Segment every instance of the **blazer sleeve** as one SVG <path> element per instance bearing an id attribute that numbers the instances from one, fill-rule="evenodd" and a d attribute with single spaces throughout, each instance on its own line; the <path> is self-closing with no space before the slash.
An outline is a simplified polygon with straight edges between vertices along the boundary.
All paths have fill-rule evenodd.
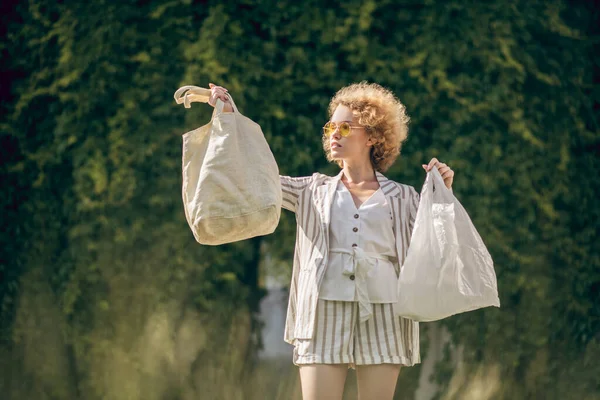
<path id="1" fill-rule="evenodd" d="M 294 177 L 284 176 L 280 175 L 281 188 L 282 192 L 282 206 L 283 208 L 296 213 L 296 208 L 300 194 L 303 190 L 307 188 L 313 176 L 301 177 Z"/>

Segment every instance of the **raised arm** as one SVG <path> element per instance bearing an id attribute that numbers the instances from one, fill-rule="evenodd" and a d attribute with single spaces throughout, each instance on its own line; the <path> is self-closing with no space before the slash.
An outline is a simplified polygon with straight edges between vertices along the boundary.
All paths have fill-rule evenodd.
<path id="1" fill-rule="evenodd" d="M 301 192 L 306 189 L 310 182 L 313 176 L 299 177 L 294 177 L 284 176 L 280 175 L 281 188 L 282 192 L 282 206 L 283 208 L 296 213 L 296 206 Z"/>

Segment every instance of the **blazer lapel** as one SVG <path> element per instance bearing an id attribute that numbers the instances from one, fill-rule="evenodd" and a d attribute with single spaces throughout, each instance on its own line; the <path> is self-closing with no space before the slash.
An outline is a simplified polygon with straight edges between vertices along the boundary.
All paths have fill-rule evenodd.
<path id="1" fill-rule="evenodd" d="M 336 189 L 343 172 L 340 172 L 337 176 L 331 177 L 323 181 L 315 190 L 315 199 L 314 199 L 322 224 L 329 226 L 331 219 L 331 208 L 335 192 Z"/>
<path id="2" fill-rule="evenodd" d="M 400 228 L 400 221 L 399 217 L 400 213 L 402 198 L 402 194 L 397 184 L 387 178 L 382 174 L 376 170 L 376 175 L 380 186 L 386 197 L 388 205 L 389 206 L 393 221 L 392 227 L 394 236 L 396 243 L 396 258 L 395 262 L 398 263 L 400 259 L 400 246 L 398 232 Z M 399 272 L 399 264 L 396 269 L 397 275 Z"/>
<path id="3" fill-rule="evenodd" d="M 321 249 L 324 256 L 325 256 L 329 247 L 329 230 L 331 219 L 331 209 L 335 191 L 343 173 L 341 170 L 337 176 L 331 177 L 323 181 L 320 185 L 316 187 L 314 195 L 314 202 L 318 212 L 320 220 L 320 227 L 321 231 L 324 236 L 324 248 Z"/>
<path id="4" fill-rule="evenodd" d="M 400 191 L 397 184 L 390 180 L 382 174 L 376 170 L 376 176 L 379 184 L 383 192 L 386 197 L 394 197 L 399 195 Z"/>

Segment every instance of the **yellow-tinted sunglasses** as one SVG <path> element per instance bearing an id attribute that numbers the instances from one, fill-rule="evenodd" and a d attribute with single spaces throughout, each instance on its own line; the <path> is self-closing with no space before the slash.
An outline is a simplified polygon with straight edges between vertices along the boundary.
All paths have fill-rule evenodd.
<path id="1" fill-rule="evenodd" d="M 323 133 L 326 137 L 330 137 L 338 128 L 339 132 L 342 137 L 346 137 L 350 135 L 352 128 L 363 128 L 359 126 L 352 126 L 349 122 L 345 122 L 337 123 L 329 121 L 323 127 Z"/>

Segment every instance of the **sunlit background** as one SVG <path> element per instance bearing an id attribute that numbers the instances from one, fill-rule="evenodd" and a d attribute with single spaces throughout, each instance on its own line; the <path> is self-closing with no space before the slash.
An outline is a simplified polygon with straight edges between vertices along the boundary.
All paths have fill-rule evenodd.
<path id="1" fill-rule="evenodd" d="M 435 156 L 455 169 L 454 193 L 467 210 L 494 258 L 502 307 L 480 310 L 421 325 L 422 365 L 401 370 L 395 399 L 600 399 L 600 7 L 595 1 L 281 1 L 7 1 L 0 3 L 1 36 L 0 137 L 0 400 L 82 400 L 301 399 L 299 377 L 283 335 L 295 231 L 294 215 L 285 211 L 275 234 L 213 248 L 196 243 L 186 223 L 181 196 L 181 135 L 210 121 L 211 107 L 196 102 L 190 110 L 176 104 L 172 95 L 179 86 L 218 84 L 229 89 L 241 112 L 261 125 L 283 175 L 300 176 L 318 172 L 335 174 L 338 167 L 325 161 L 320 135 L 330 97 L 342 86 L 365 79 L 390 88 L 405 104 L 411 119 L 409 138 L 387 177 L 420 189 L 425 175 L 420 165 Z M 349 372 L 345 399 L 356 399 L 356 374 Z"/>

